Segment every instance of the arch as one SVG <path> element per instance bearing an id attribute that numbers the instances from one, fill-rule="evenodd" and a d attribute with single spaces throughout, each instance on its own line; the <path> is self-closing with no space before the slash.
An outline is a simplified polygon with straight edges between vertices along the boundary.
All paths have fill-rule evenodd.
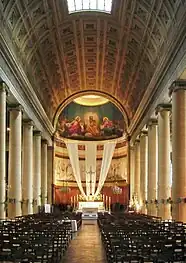
<path id="1" fill-rule="evenodd" d="M 56 130 L 56 126 L 58 119 L 59 116 L 63 109 L 71 102 L 76 98 L 85 95 L 99 95 L 104 97 L 111 101 L 120 111 L 122 114 L 124 118 L 124 121 L 126 126 L 126 130 L 128 130 L 129 123 L 129 119 L 127 114 L 125 110 L 123 105 L 115 98 L 111 95 L 105 92 L 92 90 L 85 90 L 87 91 L 82 91 L 76 92 L 76 93 L 69 96 L 59 105 L 54 116 L 53 121 L 53 125 L 55 130 Z"/>

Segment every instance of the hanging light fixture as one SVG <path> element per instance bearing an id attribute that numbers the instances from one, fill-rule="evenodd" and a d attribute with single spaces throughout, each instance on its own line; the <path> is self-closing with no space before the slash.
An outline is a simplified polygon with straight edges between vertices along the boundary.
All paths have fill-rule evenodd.
<path id="1" fill-rule="evenodd" d="M 120 195 L 122 194 L 122 188 L 119 187 L 117 181 L 113 187 L 112 185 L 112 190 L 113 194 Z"/>

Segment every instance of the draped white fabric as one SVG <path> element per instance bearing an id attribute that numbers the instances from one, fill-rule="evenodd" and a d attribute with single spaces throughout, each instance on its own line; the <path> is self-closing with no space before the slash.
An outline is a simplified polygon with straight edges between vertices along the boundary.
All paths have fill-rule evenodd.
<path id="1" fill-rule="evenodd" d="M 82 186 L 81 176 L 80 171 L 79 161 L 78 148 L 78 143 L 74 143 L 74 142 L 72 143 L 66 142 L 66 144 L 69 156 L 73 171 L 74 175 L 75 178 L 82 195 L 85 197 L 86 196 Z"/>
<path id="2" fill-rule="evenodd" d="M 95 142 L 87 142 L 85 145 L 85 166 L 86 184 L 86 193 L 88 197 L 90 194 L 94 195 L 95 194 L 96 176 L 96 159 L 97 147 L 97 143 Z"/>
<path id="3" fill-rule="evenodd" d="M 95 197 L 99 194 L 103 186 L 109 170 L 113 155 L 116 144 L 116 141 L 112 142 L 107 142 L 104 144 L 104 148 L 102 162 L 100 174 L 98 185 L 95 195 Z"/>

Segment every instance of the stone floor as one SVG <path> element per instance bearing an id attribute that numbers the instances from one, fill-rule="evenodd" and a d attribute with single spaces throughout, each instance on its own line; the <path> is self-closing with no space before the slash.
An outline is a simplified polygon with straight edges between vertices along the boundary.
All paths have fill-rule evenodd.
<path id="1" fill-rule="evenodd" d="M 78 232 L 76 236 L 73 238 L 65 255 L 65 257 L 62 263 L 105 263 L 107 262 L 103 245 L 102 244 L 101 238 L 99 230 L 97 223 L 97 221 L 91 220 L 83 220 L 83 222 L 81 228 Z"/>

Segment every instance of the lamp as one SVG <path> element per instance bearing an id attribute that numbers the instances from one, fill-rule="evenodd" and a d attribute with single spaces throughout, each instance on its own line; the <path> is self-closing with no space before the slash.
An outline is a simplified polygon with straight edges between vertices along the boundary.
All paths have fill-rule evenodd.
<path id="1" fill-rule="evenodd" d="M 118 195 L 122 194 L 122 188 L 120 188 L 117 183 L 116 181 L 116 183 L 112 188 L 113 195 L 114 194 Z"/>

